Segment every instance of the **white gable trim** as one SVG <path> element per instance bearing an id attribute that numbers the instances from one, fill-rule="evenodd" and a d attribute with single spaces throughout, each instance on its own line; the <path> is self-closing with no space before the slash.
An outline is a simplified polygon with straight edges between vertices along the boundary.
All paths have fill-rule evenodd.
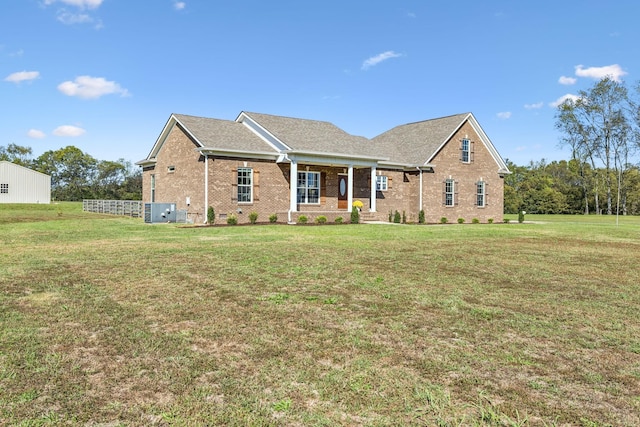
<path id="1" fill-rule="evenodd" d="M 173 129 L 176 124 L 179 124 L 184 132 L 200 147 L 204 146 L 189 130 L 187 126 L 180 122 L 173 113 L 168 120 L 159 136 L 156 141 L 152 149 L 147 158 L 136 163 L 140 165 L 145 164 L 151 164 L 154 162 L 157 155 L 161 149 L 166 139 Z"/>
<path id="2" fill-rule="evenodd" d="M 244 110 L 236 119 L 236 122 L 243 124 L 250 130 L 269 145 L 275 150 L 280 153 L 291 150 L 291 148 L 248 115 Z"/>

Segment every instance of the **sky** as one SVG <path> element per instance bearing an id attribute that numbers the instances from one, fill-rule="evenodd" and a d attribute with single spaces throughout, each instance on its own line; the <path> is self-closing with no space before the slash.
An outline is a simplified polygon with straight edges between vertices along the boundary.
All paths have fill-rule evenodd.
<path id="1" fill-rule="evenodd" d="M 503 158 L 523 166 L 532 161 L 570 159 L 569 151 L 560 147 L 560 135 L 555 129 L 556 104 L 589 88 L 606 75 L 633 87 L 640 79 L 638 0 L 535 0 L 440 1 L 432 0 L 246 0 L 239 2 L 204 0 L 4 0 L 0 22 L 0 147 L 15 144 L 32 148 L 34 158 L 47 151 L 74 146 L 97 159 L 136 161 L 145 159 L 172 113 L 233 120 L 243 111 L 328 121 L 352 134 L 372 138 L 398 125 L 471 111 Z"/>

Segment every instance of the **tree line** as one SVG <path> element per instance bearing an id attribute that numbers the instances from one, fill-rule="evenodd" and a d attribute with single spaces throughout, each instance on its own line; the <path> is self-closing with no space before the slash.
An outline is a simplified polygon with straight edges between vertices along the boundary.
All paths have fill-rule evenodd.
<path id="1" fill-rule="evenodd" d="M 35 158 L 30 147 L 25 147 L 14 144 L 9 144 L 5 146 L 0 146 L 0 160 L 5 160 L 51 176 L 51 184 L 52 200 L 67 201 L 79 201 L 85 199 L 131 200 L 141 200 L 142 194 L 142 174 L 140 168 L 123 159 L 115 161 L 98 160 L 73 146 L 69 146 L 56 150 L 50 150 Z"/>
<path id="2" fill-rule="evenodd" d="M 629 90 L 624 82 L 605 77 L 587 90 L 580 90 L 577 95 L 566 100 L 558 107 L 555 118 L 555 126 L 561 133 L 560 146 L 571 149 L 571 160 L 547 163 L 543 160 L 524 166 L 508 164 L 512 174 L 505 178 L 505 213 L 516 213 L 523 210 L 532 213 L 566 213 L 640 215 L 640 171 L 637 158 L 640 148 L 640 84 Z"/>

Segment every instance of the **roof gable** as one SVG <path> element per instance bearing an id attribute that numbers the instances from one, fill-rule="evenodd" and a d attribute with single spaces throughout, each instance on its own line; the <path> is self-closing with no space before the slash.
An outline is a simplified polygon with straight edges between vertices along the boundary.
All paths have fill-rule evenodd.
<path id="1" fill-rule="evenodd" d="M 484 144 L 497 164 L 501 173 L 509 172 L 506 164 L 482 129 L 472 113 L 464 113 L 445 117 L 422 121 L 398 126 L 372 139 L 380 152 L 389 156 L 391 162 L 419 166 L 429 164 L 442 148 L 450 141 L 453 136 L 465 123 L 469 122 L 480 138 L 480 142 Z"/>
<path id="2" fill-rule="evenodd" d="M 355 156 L 360 155 L 365 155 L 370 152 L 370 142 L 366 137 L 355 136 L 348 133 L 329 122 L 270 115 L 260 113 L 242 112 L 237 120 L 243 121 L 248 119 L 257 124 L 264 129 L 283 146 L 294 152 L 321 152 Z"/>

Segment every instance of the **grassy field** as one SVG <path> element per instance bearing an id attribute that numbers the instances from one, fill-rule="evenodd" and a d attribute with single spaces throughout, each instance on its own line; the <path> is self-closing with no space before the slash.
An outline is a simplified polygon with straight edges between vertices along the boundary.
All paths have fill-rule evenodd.
<path id="1" fill-rule="evenodd" d="M 184 227 L 173 224 L 145 225 L 142 220 L 81 213 L 80 204 L 0 206 L 0 425 L 167 426 L 229 425 L 320 426 L 640 426 L 640 218 L 621 218 L 618 227 L 612 217 L 527 217 L 524 224 L 286 226 Z"/>

